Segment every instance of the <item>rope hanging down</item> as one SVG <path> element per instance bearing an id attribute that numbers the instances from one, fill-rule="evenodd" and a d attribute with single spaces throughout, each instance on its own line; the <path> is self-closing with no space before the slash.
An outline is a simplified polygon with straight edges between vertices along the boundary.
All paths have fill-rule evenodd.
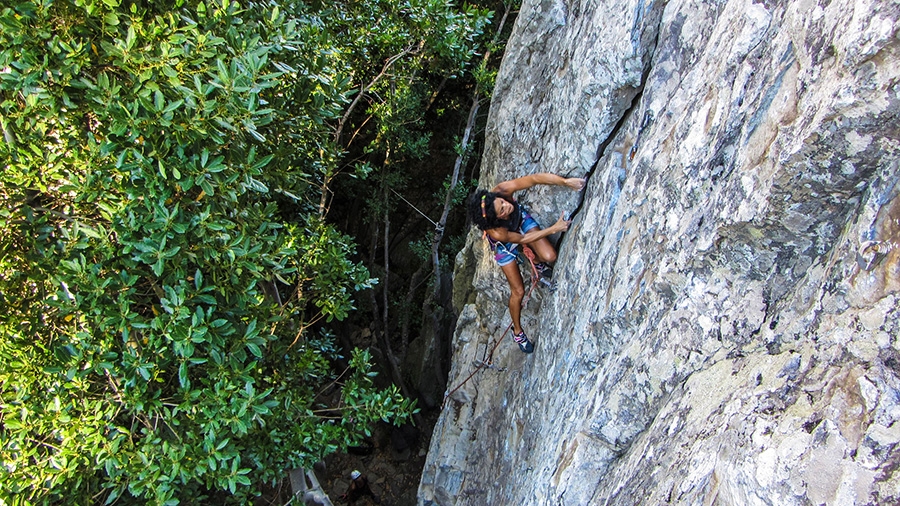
<path id="1" fill-rule="evenodd" d="M 491 349 L 488 354 L 486 345 L 485 350 L 485 355 L 483 355 L 481 362 L 476 363 L 475 369 L 459 384 L 446 394 L 442 402 L 441 409 L 446 405 L 447 399 L 462 387 L 479 371 L 484 368 L 490 368 L 493 364 L 493 354 L 506 335 L 513 328 L 513 324 L 511 321 L 499 338 Z M 531 286 L 522 302 L 523 309 L 528 301 L 539 280 L 539 275 L 535 263 L 535 256 L 532 250 L 524 244 L 522 250 L 530 264 L 532 269 L 532 281 Z"/>

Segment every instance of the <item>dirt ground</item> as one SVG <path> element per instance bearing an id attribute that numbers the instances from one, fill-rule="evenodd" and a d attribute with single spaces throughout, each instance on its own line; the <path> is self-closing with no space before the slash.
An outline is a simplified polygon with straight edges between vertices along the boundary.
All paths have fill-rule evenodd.
<path id="1" fill-rule="evenodd" d="M 340 498 L 348 489 L 351 480 L 349 476 L 353 470 L 357 470 L 367 477 L 372 491 L 380 500 L 382 506 L 414 506 L 416 502 L 416 495 L 433 428 L 440 411 L 422 412 L 425 427 L 398 429 L 390 425 L 381 423 L 376 426 L 369 441 L 370 446 L 349 454 L 334 454 L 325 459 L 325 473 L 316 472 L 322 487 L 336 506 L 350 504 L 348 500 Z M 352 503 L 356 506 L 365 506 L 376 504 L 371 497 L 364 497 Z"/>

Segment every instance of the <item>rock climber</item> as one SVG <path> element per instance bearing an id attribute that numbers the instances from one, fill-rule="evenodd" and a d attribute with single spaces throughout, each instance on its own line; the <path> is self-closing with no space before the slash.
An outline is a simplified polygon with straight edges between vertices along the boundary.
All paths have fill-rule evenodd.
<path id="1" fill-rule="evenodd" d="M 510 286 L 509 310 L 514 331 L 513 339 L 524 353 L 533 353 L 533 347 L 521 325 L 520 317 L 525 291 L 523 279 L 516 262 L 516 249 L 519 244 L 526 245 L 534 252 L 536 261 L 535 266 L 542 278 L 549 279 L 552 275 L 552 265 L 557 257 L 557 252 L 547 238 L 554 233 L 566 231 L 572 221 L 564 220 L 564 213 L 555 224 L 546 229 L 542 229 L 523 206 L 515 200 L 514 193 L 538 185 L 566 186 L 575 191 L 579 191 L 585 186 L 585 178 L 565 178 L 551 173 L 539 173 L 501 182 L 490 191 L 478 190 L 469 197 L 468 212 L 475 225 L 486 233 L 498 264 L 506 276 Z"/>

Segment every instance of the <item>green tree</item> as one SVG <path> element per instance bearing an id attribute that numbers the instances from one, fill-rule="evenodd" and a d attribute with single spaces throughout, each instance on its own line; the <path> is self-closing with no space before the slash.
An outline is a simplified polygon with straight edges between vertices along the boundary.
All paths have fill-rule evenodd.
<path id="1" fill-rule="evenodd" d="M 334 139 L 335 129 L 352 101 L 351 70 L 319 12 L 298 3 L 286 10 L 273 3 L 243 5 L 228 0 L 152 2 L 26 0 L 0 10 L 0 155 L 5 164 L 0 183 L 0 448 L 0 501 L 106 503 L 124 499 L 164 503 L 229 497 L 241 503 L 281 477 L 286 469 L 307 466 L 329 453 L 357 442 L 375 419 L 402 421 L 414 409 L 395 389 L 374 389 L 367 352 L 355 351 L 345 372 L 332 372 L 335 350 L 327 333 L 311 333 L 310 326 L 349 314 L 352 292 L 373 285 L 367 270 L 352 261 L 353 243 L 324 222 L 318 211 L 319 193 L 343 152 Z M 328 395 L 334 382 L 341 387 L 336 395 Z"/>

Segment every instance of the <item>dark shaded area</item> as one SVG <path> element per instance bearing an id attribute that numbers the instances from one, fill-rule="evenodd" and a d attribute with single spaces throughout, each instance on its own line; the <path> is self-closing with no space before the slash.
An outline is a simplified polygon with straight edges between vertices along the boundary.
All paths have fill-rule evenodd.
<path id="1" fill-rule="evenodd" d="M 424 465 L 433 426 L 440 412 L 433 410 L 424 415 L 427 427 L 420 428 L 409 425 L 398 427 L 383 423 L 379 423 L 366 443 L 368 453 L 364 455 L 354 454 L 335 454 L 327 458 L 324 464 L 324 472 L 318 474 L 322 486 L 336 506 L 351 503 L 339 497 L 349 489 L 351 480 L 350 473 L 356 469 L 367 477 L 372 492 L 379 498 L 382 505 L 389 506 L 412 506 L 416 504 L 416 496 L 422 469 Z M 376 504 L 371 497 L 363 497 L 352 504 L 360 506 Z"/>

